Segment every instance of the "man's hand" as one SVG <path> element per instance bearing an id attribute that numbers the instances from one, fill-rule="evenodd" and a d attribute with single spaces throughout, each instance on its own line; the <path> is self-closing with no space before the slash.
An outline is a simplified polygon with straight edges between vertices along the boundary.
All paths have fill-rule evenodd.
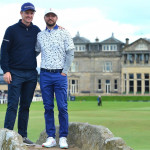
<path id="1" fill-rule="evenodd" d="M 60 26 L 57 27 L 60 29 L 66 29 Z"/>
<path id="2" fill-rule="evenodd" d="M 65 73 L 61 73 L 62 76 L 66 76 L 66 74 Z"/>
<path id="3" fill-rule="evenodd" d="M 7 82 L 9 85 L 12 80 L 11 73 L 10 72 L 6 72 L 3 77 L 6 83 Z"/>

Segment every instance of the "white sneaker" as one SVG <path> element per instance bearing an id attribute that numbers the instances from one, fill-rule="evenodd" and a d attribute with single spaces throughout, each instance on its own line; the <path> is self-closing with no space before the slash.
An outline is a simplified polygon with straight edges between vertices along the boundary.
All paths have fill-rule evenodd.
<path id="1" fill-rule="evenodd" d="M 42 144 L 42 147 L 47 147 L 48 148 L 56 146 L 56 140 L 52 137 L 48 137 L 45 143 Z"/>
<path id="2" fill-rule="evenodd" d="M 61 137 L 59 140 L 59 144 L 60 148 L 67 149 L 68 149 L 68 147 L 67 138 L 65 137 Z"/>

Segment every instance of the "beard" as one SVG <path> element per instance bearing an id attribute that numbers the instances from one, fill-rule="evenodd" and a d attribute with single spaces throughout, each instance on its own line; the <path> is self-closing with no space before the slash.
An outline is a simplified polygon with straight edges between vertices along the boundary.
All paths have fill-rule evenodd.
<path id="1" fill-rule="evenodd" d="M 47 26 L 52 27 L 56 24 L 56 22 L 49 24 L 51 23 L 46 22 Z"/>

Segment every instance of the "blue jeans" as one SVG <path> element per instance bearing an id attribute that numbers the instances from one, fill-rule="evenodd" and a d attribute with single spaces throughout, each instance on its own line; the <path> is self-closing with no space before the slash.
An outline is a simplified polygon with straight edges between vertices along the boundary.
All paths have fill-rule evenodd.
<path id="1" fill-rule="evenodd" d="M 6 114 L 5 118 L 4 127 L 5 128 L 12 130 L 13 130 L 16 118 L 18 106 L 18 102 L 19 103 L 18 122 L 18 133 L 23 137 L 27 137 L 27 129 L 29 116 L 29 112 L 30 104 L 31 104 L 35 88 L 36 88 L 37 80 L 37 71 L 35 70 L 23 70 L 11 69 L 10 73 L 11 71 L 12 80 L 11 84 L 8 84 L 8 102 Z"/>
<path id="2" fill-rule="evenodd" d="M 40 76 L 40 85 L 42 94 L 43 102 L 45 110 L 45 114 L 44 115 L 45 117 L 46 131 L 49 137 L 54 137 L 55 139 L 55 130 L 54 111 L 54 92 L 55 94 L 57 103 L 59 114 L 59 122 L 60 126 L 59 131 L 59 137 L 67 137 L 68 133 L 68 119 L 67 100 L 67 76 L 62 76 L 61 73 L 54 73 L 41 71 Z"/>

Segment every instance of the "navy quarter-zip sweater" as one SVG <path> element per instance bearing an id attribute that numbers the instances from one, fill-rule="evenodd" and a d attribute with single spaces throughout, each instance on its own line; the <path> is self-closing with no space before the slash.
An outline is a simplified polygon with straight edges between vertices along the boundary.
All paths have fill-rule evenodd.
<path id="1" fill-rule="evenodd" d="M 19 20 L 19 22 L 7 28 L 4 37 L 1 47 L 1 67 L 4 73 L 9 72 L 10 72 L 11 67 L 12 69 L 27 70 L 36 69 L 37 65 L 36 58 L 35 46 L 38 32 L 40 32 L 40 29 L 36 26 L 31 23 L 31 25 L 30 26 L 26 26 L 26 25 L 22 23 L 22 20 Z"/>

